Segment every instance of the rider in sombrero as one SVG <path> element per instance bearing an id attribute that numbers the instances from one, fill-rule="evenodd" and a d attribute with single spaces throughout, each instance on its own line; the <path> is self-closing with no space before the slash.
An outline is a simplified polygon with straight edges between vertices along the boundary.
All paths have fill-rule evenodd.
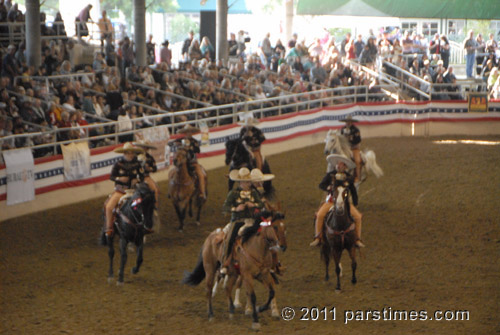
<path id="1" fill-rule="evenodd" d="M 365 247 L 361 240 L 361 234 L 362 214 L 357 210 L 358 198 L 356 188 L 354 184 L 354 177 L 347 170 L 354 168 L 355 164 L 345 156 L 333 154 L 327 157 L 330 166 L 334 166 L 336 168 L 326 174 L 319 185 L 319 188 L 328 192 L 327 198 L 318 211 L 315 222 L 315 238 L 310 244 L 310 246 L 316 246 L 321 243 L 324 221 L 326 215 L 332 206 L 332 193 L 339 184 L 348 187 L 350 194 L 350 214 L 355 223 L 355 231 L 357 236 L 356 247 Z"/>
<path id="2" fill-rule="evenodd" d="M 143 149 L 136 146 L 129 142 L 114 150 L 113 152 L 125 154 L 114 165 L 111 172 L 110 178 L 115 184 L 113 193 L 109 197 L 105 205 L 106 222 L 105 233 L 109 238 L 113 233 L 113 220 L 114 218 L 113 211 L 118 203 L 120 198 L 138 181 L 143 180 L 144 172 L 142 165 L 137 159 L 137 155 L 143 153 Z"/>
<path id="3" fill-rule="evenodd" d="M 256 166 L 255 167 L 262 171 L 263 161 L 261 150 L 261 145 L 266 139 L 262 131 L 255 126 L 260 122 L 254 118 L 252 112 L 246 112 L 240 115 L 241 121 L 237 123 L 243 126 L 240 131 L 240 137 L 243 141 L 244 145 L 248 146 L 254 157 L 256 162 Z"/>
<path id="4" fill-rule="evenodd" d="M 361 139 L 360 130 L 353 124 L 360 121 L 356 119 L 353 119 L 351 115 L 350 115 L 343 119 L 339 121 L 347 123 L 341 130 L 342 135 L 346 136 L 351 146 L 351 150 L 352 152 L 356 170 L 354 182 L 356 183 L 360 182 L 361 178 L 361 169 L 362 161 L 360 151 L 360 147 Z"/>
<path id="5" fill-rule="evenodd" d="M 200 132 L 200 130 L 198 127 L 194 127 L 189 124 L 176 132 L 179 134 L 185 135 L 184 136 L 175 140 L 175 143 L 183 147 L 187 150 L 188 154 L 188 158 L 189 166 L 197 175 L 200 189 L 200 196 L 206 199 L 206 186 L 205 173 L 203 169 L 199 163 L 198 163 L 196 154 L 200 152 L 200 142 L 196 139 L 192 136 Z"/>
<path id="6" fill-rule="evenodd" d="M 252 182 L 256 181 L 252 176 L 250 172 L 247 168 L 240 168 L 242 169 L 230 171 L 229 177 L 231 180 L 239 182 L 239 186 L 229 192 L 223 206 L 224 211 L 231 214 L 231 219 L 225 239 L 222 264 L 221 274 L 226 274 L 229 266 L 232 260 L 232 250 L 234 242 L 238 233 L 243 226 L 252 226 L 254 223 L 254 216 L 262 209 L 264 205 L 261 200 L 259 193 L 252 187 Z"/>

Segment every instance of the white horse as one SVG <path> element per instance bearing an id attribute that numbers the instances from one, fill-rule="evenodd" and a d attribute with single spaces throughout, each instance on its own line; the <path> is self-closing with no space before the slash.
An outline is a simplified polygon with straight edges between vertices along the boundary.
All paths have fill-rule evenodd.
<path id="1" fill-rule="evenodd" d="M 325 142 L 325 146 L 324 151 L 325 155 L 336 154 L 340 154 L 350 158 L 354 163 L 352 152 L 350 148 L 350 144 L 345 136 L 339 133 L 339 131 L 329 130 L 326 137 Z M 383 171 L 376 161 L 376 156 L 373 150 L 368 150 L 366 151 L 360 151 L 362 161 L 361 178 L 358 179 L 362 182 L 366 179 L 368 173 L 372 173 L 378 178 L 384 175 Z M 327 168 L 327 172 L 333 170 L 335 167 L 328 164 Z"/>

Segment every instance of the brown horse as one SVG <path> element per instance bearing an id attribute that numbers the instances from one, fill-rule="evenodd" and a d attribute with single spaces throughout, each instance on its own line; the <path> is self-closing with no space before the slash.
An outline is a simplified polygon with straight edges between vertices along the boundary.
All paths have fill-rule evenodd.
<path id="1" fill-rule="evenodd" d="M 256 329 L 260 328 L 257 311 L 261 312 L 267 310 L 275 295 L 274 280 L 270 272 L 273 263 L 270 249 L 286 248 L 286 240 L 284 236 L 285 227 L 282 215 L 277 215 L 275 220 L 271 223 L 260 226 L 255 225 L 247 229 L 242 236 L 241 243 L 236 243 L 234 259 L 239 262 L 238 270 L 233 264 L 228 270 L 228 276 L 225 290 L 228 299 L 230 318 L 234 315 L 235 306 L 232 299 L 232 289 L 240 273 L 248 296 L 248 300 L 252 302 L 252 311 L 253 321 L 252 328 Z M 210 321 L 213 317 L 212 298 L 213 289 L 218 270 L 221 264 L 222 244 L 224 234 L 221 229 L 217 229 L 208 236 L 204 243 L 194 270 L 185 274 L 183 283 L 194 286 L 199 284 L 206 276 L 206 294 L 208 305 L 208 316 Z M 269 290 L 268 302 L 257 309 L 253 282 L 254 278 L 260 280 Z M 276 233 L 276 229 L 283 231 L 284 246 L 280 246 L 279 239 Z M 273 311 L 273 315 L 280 316 L 277 307 Z"/>
<path id="2" fill-rule="evenodd" d="M 349 189 L 339 185 L 334 191 L 333 196 L 333 204 L 332 208 L 325 218 L 326 223 L 323 230 L 324 236 L 326 237 L 321 249 L 321 254 L 325 264 L 325 281 L 329 281 L 329 273 L 328 269 L 331 255 L 333 256 L 336 268 L 335 269 L 337 277 L 337 285 L 336 290 L 340 291 L 341 287 L 340 282 L 340 277 L 341 269 L 339 264 L 343 250 L 346 249 L 349 253 L 352 263 L 352 279 L 351 281 L 354 285 L 357 281 L 356 276 L 356 271 L 357 265 L 355 255 L 355 246 L 356 238 L 354 224 L 349 214 Z"/>
<path id="3" fill-rule="evenodd" d="M 173 161 L 174 166 L 171 169 L 168 174 L 169 184 L 169 196 L 172 200 L 179 220 L 179 226 L 178 230 L 182 232 L 186 215 L 186 210 L 189 209 L 189 214 L 192 218 L 192 202 L 195 201 L 195 205 L 197 209 L 196 224 L 199 225 L 201 209 L 206 200 L 207 199 L 200 195 L 198 179 L 189 173 L 188 166 L 187 151 L 183 148 L 178 148 L 178 149 L 174 156 Z"/>

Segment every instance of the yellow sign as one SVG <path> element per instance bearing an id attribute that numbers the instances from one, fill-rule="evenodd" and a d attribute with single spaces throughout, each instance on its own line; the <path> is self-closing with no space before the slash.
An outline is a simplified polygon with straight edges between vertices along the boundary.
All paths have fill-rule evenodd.
<path id="1" fill-rule="evenodd" d="M 488 112 L 488 97 L 487 93 L 469 93 L 469 99 L 468 112 L 481 112 L 485 113 Z"/>

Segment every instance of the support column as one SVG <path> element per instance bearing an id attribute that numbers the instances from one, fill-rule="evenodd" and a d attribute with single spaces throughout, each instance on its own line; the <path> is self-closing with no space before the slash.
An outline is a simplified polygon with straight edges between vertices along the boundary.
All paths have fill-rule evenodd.
<path id="1" fill-rule="evenodd" d="M 284 1 L 285 5 L 285 40 L 283 41 L 283 45 L 287 46 L 288 41 L 292 38 L 293 32 L 293 25 L 294 9 L 293 0 L 286 0 Z"/>
<path id="2" fill-rule="evenodd" d="M 227 0 L 217 0 L 216 7 L 216 60 L 223 60 L 224 64 L 228 59 L 228 54 L 227 21 L 228 5 Z"/>
<path id="3" fill-rule="evenodd" d="M 30 66 L 34 66 L 36 70 L 41 64 L 41 43 L 40 20 L 40 0 L 26 0 L 26 7 L 25 30 L 26 44 L 27 64 Z"/>
<path id="4" fill-rule="evenodd" d="M 145 0 L 134 0 L 134 37 L 136 61 L 136 65 L 141 66 L 147 66 L 146 36 L 145 17 Z"/>

